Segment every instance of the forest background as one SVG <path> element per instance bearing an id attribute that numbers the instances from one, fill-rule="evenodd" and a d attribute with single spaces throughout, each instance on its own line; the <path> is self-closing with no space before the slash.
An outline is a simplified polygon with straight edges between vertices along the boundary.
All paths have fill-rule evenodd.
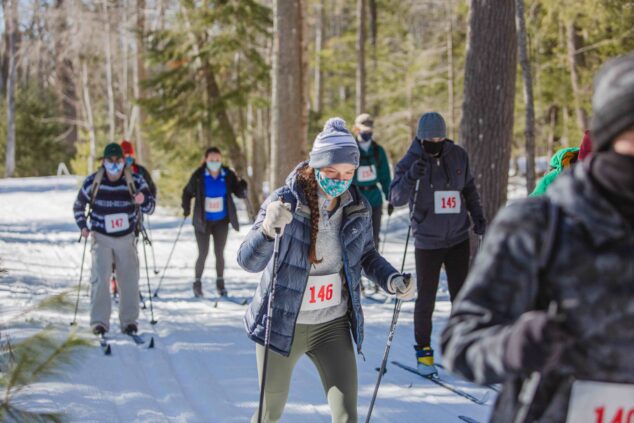
<path id="1" fill-rule="evenodd" d="M 227 162 L 250 181 L 250 203 L 256 206 L 272 187 L 279 186 L 290 169 L 307 155 L 312 141 L 328 117 L 341 116 L 351 125 L 356 115 L 364 111 L 374 115 L 376 140 L 385 147 L 393 164 L 401 158 L 411 143 L 421 113 L 438 110 L 446 118 L 449 136 L 467 149 L 489 219 L 506 200 L 509 166 L 520 157 L 533 164 L 535 156 L 549 156 L 558 148 L 578 145 L 589 122 L 593 75 L 606 60 L 634 49 L 634 0 L 199 0 L 2 0 L 1 76 L 0 173 L 6 177 L 52 175 L 63 161 L 74 174 L 85 175 L 95 170 L 104 144 L 129 139 L 135 144 L 138 161 L 156 172 L 162 203 L 175 205 L 191 171 L 200 164 L 204 148 L 213 145 L 222 148 Z M 536 177 L 528 171 L 527 186 L 533 187 Z"/>

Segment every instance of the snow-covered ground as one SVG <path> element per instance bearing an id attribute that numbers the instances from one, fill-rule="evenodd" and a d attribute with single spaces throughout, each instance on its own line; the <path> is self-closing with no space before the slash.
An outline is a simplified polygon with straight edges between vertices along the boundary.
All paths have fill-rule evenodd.
<path id="1" fill-rule="evenodd" d="M 121 336 L 114 337 L 112 356 L 104 356 L 97 346 L 84 354 L 78 364 L 66 370 L 63 376 L 39 384 L 22 398 L 22 405 L 33 409 L 64 411 L 73 422 L 247 422 L 257 406 L 259 395 L 253 343 L 246 337 L 242 321 L 245 307 L 222 301 L 214 308 L 214 257 L 209 255 L 203 286 L 208 298 L 201 300 L 192 298 L 191 284 L 197 251 L 191 225 L 188 220 L 166 274 L 160 298 L 154 301 L 154 313 L 159 323 L 153 329 L 149 323 L 149 309 L 141 314 L 140 332 L 156 337 L 155 350 L 143 350 Z M 0 324 L 49 295 L 76 289 L 83 245 L 77 242 L 78 232 L 72 217 L 72 205 L 79 181 L 73 177 L 0 180 L 0 260 L 9 273 L 0 283 Z M 382 383 L 373 416 L 374 422 L 460 422 L 461 414 L 481 422 L 487 421 L 495 396 L 493 391 L 442 374 L 454 385 L 479 398 L 489 397 L 485 405 L 477 405 L 417 376 L 390 365 Z M 359 420 L 364 420 L 372 394 L 392 315 L 393 304 L 379 304 L 364 299 L 365 325 L 364 359 L 358 355 L 359 383 Z M 331 421 L 317 371 L 306 357 L 295 368 L 288 403 L 282 421 L 307 423 Z M 225 256 L 227 286 L 232 296 L 250 299 L 260 274 L 245 273 L 235 262 L 236 251 L 249 226 L 243 213 L 240 233 L 231 230 Z M 150 221 L 158 267 L 162 270 L 182 219 L 160 208 Z M 40 312 L 0 328 L 15 340 L 48 322 L 61 332 L 69 331 L 72 309 L 58 312 Z M 413 336 L 413 302 L 404 305 L 389 359 L 414 365 Z M 400 266 L 407 227 L 407 213 L 401 209 L 392 216 L 384 254 L 396 267 Z M 440 359 L 439 336 L 450 311 L 446 284 L 442 281 L 434 318 L 433 345 Z M 79 327 L 89 338 L 87 285 L 90 261 L 87 253 L 79 315 Z M 151 283 L 154 289 L 160 278 L 152 273 L 152 257 L 148 250 Z M 117 306 L 113 310 L 111 332 L 118 331 Z M 414 272 L 414 259 L 411 253 L 407 256 L 406 271 Z M 141 288 L 147 298 L 145 272 L 142 267 Z"/>

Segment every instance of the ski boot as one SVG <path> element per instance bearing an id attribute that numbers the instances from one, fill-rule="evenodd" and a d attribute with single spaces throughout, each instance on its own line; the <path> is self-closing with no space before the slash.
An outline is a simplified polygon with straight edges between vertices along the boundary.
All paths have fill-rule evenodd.
<path id="1" fill-rule="evenodd" d="M 133 335 L 137 333 L 138 332 L 138 328 L 137 324 L 133 323 L 130 323 L 124 328 L 122 332 L 127 335 Z"/>
<path id="2" fill-rule="evenodd" d="M 105 335 L 105 334 L 107 331 L 104 325 L 99 324 L 95 324 L 92 329 L 92 333 L 97 336 L 100 336 Z"/>
<path id="3" fill-rule="evenodd" d="M 438 373 L 436 368 L 434 364 L 434 353 L 431 347 L 428 346 L 423 348 L 415 347 L 416 352 L 417 364 L 417 370 L 420 375 L 427 377 L 437 377 Z"/>
<path id="4" fill-rule="evenodd" d="M 227 296 L 227 290 L 225 289 L 224 278 L 222 277 L 218 277 L 216 280 L 216 284 L 218 295 L 222 297 Z"/>
<path id="5" fill-rule="evenodd" d="M 196 280 L 193 284 L 193 291 L 194 295 L 196 298 L 203 297 L 202 286 L 202 284 L 200 280 Z"/>

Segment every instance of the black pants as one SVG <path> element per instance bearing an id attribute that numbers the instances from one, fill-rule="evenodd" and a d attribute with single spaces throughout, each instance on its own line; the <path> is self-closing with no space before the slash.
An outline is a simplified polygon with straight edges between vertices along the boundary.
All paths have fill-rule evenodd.
<path id="1" fill-rule="evenodd" d="M 380 205 L 378 206 L 372 207 L 372 226 L 374 243 L 377 250 L 379 249 L 381 222 L 382 214 L 382 206 Z"/>
<path id="2" fill-rule="evenodd" d="M 209 250 L 210 236 L 213 236 L 216 270 L 217 277 L 222 278 L 224 274 L 224 249 L 226 245 L 228 235 L 229 225 L 228 219 L 224 219 L 217 221 L 210 221 L 206 222 L 205 232 L 194 231 L 198 247 L 199 253 L 195 268 L 195 274 L 196 280 L 200 280 L 204 270 L 206 260 Z"/>
<path id="3" fill-rule="evenodd" d="M 418 347 L 430 346 L 432 327 L 432 316 L 434 309 L 441 267 L 444 263 L 448 279 L 448 284 L 451 302 L 455 299 L 465 280 L 468 273 L 470 252 L 469 239 L 450 248 L 429 250 L 419 249 L 415 250 L 418 295 L 415 303 L 414 322 L 415 339 Z"/>

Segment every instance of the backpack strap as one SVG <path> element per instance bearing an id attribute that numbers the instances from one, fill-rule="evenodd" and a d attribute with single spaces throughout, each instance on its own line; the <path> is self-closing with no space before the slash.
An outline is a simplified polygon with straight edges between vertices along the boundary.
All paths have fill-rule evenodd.
<path id="1" fill-rule="evenodd" d="M 131 168 L 127 165 L 124 169 L 124 176 L 128 190 L 132 198 L 133 197 L 134 197 L 136 193 L 136 186 L 135 186 Z"/>
<path id="2" fill-rule="evenodd" d="M 89 206 L 91 210 L 96 199 L 97 194 L 105 173 L 105 169 L 102 165 L 97 171 L 95 174 L 95 177 L 91 186 L 91 193 Z"/>
<path id="3" fill-rule="evenodd" d="M 377 168 L 377 172 L 380 165 L 380 161 L 379 146 L 373 139 L 371 142 L 372 149 L 373 147 L 373 154 L 375 161 L 376 166 Z"/>
<path id="4" fill-rule="evenodd" d="M 546 273 L 554 257 L 554 253 L 558 238 L 559 230 L 562 214 L 562 209 L 551 201 L 546 202 L 547 212 L 547 232 L 546 232 L 539 257 L 538 272 L 538 279 L 539 293 L 543 293 L 537 297 L 538 309 L 546 309 L 550 303 L 547 299 L 549 290 L 545 283 Z"/>

